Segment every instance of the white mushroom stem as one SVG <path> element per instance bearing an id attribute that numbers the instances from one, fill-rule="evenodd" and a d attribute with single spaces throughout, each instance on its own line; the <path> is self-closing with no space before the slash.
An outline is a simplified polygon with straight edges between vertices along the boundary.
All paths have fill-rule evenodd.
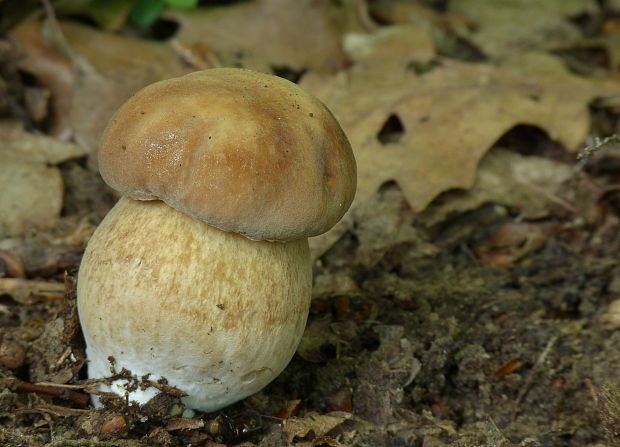
<path id="1" fill-rule="evenodd" d="M 100 225 L 90 241 L 82 262 L 78 284 L 78 309 L 87 347 L 89 378 L 109 377 L 111 373 L 110 356 L 114 357 L 116 369 L 126 368 L 136 375 L 151 374 L 150 379 L 166 378 L 169 384 L 187 393 L 184 402 L 192 408 L 204 411 L 214 411 L 259 391 L 283 370 L 293 356 L 304 329 L 311 296 L 311 269 L 307 238 L 286 243 L 249 240 L 234 233 L 226 233 L 188 216 L 158 201 L 143 202 L 122 198 Z M 143 404 L 159 391 L 152 389 L 130 391 L 129 398 Z M 111 389 L 124 396 L 123 383 L 114 383 Z"/>

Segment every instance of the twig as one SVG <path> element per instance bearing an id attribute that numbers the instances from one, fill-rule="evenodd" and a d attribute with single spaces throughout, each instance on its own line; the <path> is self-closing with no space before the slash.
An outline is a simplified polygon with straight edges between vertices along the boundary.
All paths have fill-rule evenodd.
<path id="1" fill-rule="evenodd" d="M 591 379 L 587 378 L 586 377 L 585 381 L 592 398 L 596 407 L 598 408 L 599 402 L 599 401 L 596 389 Z"/>
<path id="2" fill-rule="evenodd" d="M 530 370 L 530 371 L 523 386 L 520 391 L 518 396 L 515 402 L 515 409 L 513 415 L 513 419 L 516 419 L 518 408 L 530 389 L 534 381 L 536 373 L 538 372 L 538 370 L 544 362 L 549 354 L 553 346 L 556 342 L 558 338 L 557 336 L 553 336 L 549 341 L 544 349 Z"/>
<path id="3" fill-rule="evenodd" d="M 59 389 L 55 387 L 38 385 L 18 380 L 5 378 L 0 378 L 0 385 L 4 385 L 11 391 L 19 393 L 37 393 L 68 400 L 79 405 L 85 406 L 88 405 L 90 399 L 89 395 L 75 391 L 71 391 L 64 389 Z"/>
<path id="4" fill-rule="evenodd" d="M 101 391 L 97 387 L 99 383 L 102 383 L 102 381 L 96 382 L 91 382 L 90 379 L 87 383 L 81 384 L 59 384 L 51 382 L 38 382 L 33 385 L 48 387 L 65 389 L 80 390 L 86 393 L 96 395 L 101 394 Z"/>
<path id="5" fill-rule="evenodd" d="M 616 134 L 603 138 L 597 137 L 593 137 L 593 142 L 585 147 L 582 151 L 578 153 L 577 158 L 579 162 L 576 167 L 580 171 L 589 159 L 591 157 L 598 151 L 605 146 L 613 142 L 620 143 L 620 137 Z"/>
<path id="6" fill-rule="evenodd" d="M 16 412 L 20 414 L 44 414 L 48 415 L 50 414 L 57 417 L 77 416 L 88 413 L 92 410 L 88 409 L 80 409 L 61 406 L 50 404 L 45 404 L 33 408 L 29 408 L 17 409 Z"/>
<path id="7" fill-rule="evenodd" d="M 15 278 L 26 278 L 25 271 L 23 264 L 20 259 L 15 256 L 11 253 L 4 250 L 0 250 L 0 259 L 5 265 L 8 275 L 9 275 Z"/>
<path id="8" fill-rule="evenodd" d="M 33 280 L 18 278 L 0 278 L 0 294 L 5 293 L 14 296 L 12 297 L 23 304 L 29 304 L 28 298 L 31 296 L 43 297 L 49 299 L 62 299 L 64 296 L 64 285 L 61 283 Z"/>
<path id="9" fill-rule="evenodd" d="M 56 363 L 56 367 L 59 367 L 72 353 L 72 348 L 69 346 L 59 358 Z"/>
<path id="10" fill-rule="evenodd" d="M 150 380 L 146 382 L 151 386 L 155 388 L 164 393 L 176 398 L 179 398 L 187 396 L 187 393 L 175 387 L 162 383 L 155 381 Z"/>
<path id="11" fill-rule="evenodd" d="M 164 428 L 166 431 L 187 430 L 199 429 L 205 426 L 205 421 L 199 418 L 193 418 L 195 419 L 187 418 L 172 418 L 166 425 Z"/>
<path id="12" fill-rule="evenodd" d="M 572 213 L 576 213 L 576 208 L 572 204 L 546 189 L 532 183 L 523 181 L 517 179 L 517 183 L 525 187 L 530 189 L 536 193 L 542 195 L 551 202 L 555 204 L 560 206 L 566 210 Z"/>

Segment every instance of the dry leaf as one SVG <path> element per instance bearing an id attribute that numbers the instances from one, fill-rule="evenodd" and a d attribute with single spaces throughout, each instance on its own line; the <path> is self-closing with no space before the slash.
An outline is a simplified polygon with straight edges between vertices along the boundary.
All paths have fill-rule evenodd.
<path id="1" fill-rule="evenodd" d="M 223 66 L 243 67 L 271 73 L 274 68 L 286 67 L 296 71 L 308 69 L 331 72 L 343 66 L 344 58 L 340 45 L 342 29 L 346 15 L 346 6 L 335 2 L 319 2 L 312 0 L 297 0 L 293 8 L 289 0 L 259 0 L 251 2 L 242 2 L 232 6 L 208 8 L 188 11 L 178 10 L 164 13 L 165 18 L 179 22 L 181 31 L 174 37 L 185 45 L 189 46 L 201 43 L 214 50 Z"/>
<path id="2" fill-rule="evenodd" d="M 321 437 L 347 420 L 346 418 L 339 416 L 322 415 L 312 412 L 302 418 L 294 417 L 285 420 L 283 430 L 287 437 L 288 442 L 290 443 L 296 438 L 304 438 L 312 433 L 316 437 Z"/>
<path id="3" fill-rule="evenodd" d="M 352 143 L 358 164 L 358 186 L 356 204 L 368 198 L 384 183 L 392 180 L 398 183 L 414 211 L 421 211 L 441 192 L 454 188 L 470 188 L 474 182 L 478 163 L 487 150 L 505 133 L 518 124 L 537 125 L 570 150 L 575 150 L 586 137 L 589 127 L 588 103 L 594 98 L 620 93 L 620 85 L 609 82 L 586 80 L 569 73 L 558 59 L 544 54 L 527 54 L 506 62 L 501 67 L 444 60 L 430 71 L 418 75 L 414 70 L 384 71 L 379 67 L 356 67 L 333 78 L 312 74 L 303 78 L 302 85 L 325 101 L 339 120 Z"/>
<path id="4" fill-rule="evenodd" d="M 497 268 L 512 266 L 514 263 L 528 254 L 542 248 L 557 227 L 555 224 L 543 223 L 515 222 L 510 222 L 503 225 L 498 229 L 487 237 L 474 251 L 482 260 L 486 265 Z"/>
<path id="5" fill-rule="evenodd" d="M 457 215 L 477 208 L 486 203 L 495 203 L 519 210 L 522 217 L 540 218 L 546 214 L 549 206 L 553 204 L 570 210 L 574 208 L 561 197 L 562 187 L 572 176 L 574 171 L 571 166 L 540 157 L 524 156 L 508 150 L 497 148 L 487 153 L 479 164 L 474 185 L 471 189 L 464 191 L 450 191 L 429 206 L 420 217 L 427 226 L 442 222 L 450 215 Z"/>
<path id="6" fill-rule="evenodd" d="M 345 51 L 355 61 L 358 66 L 363 64 L 381 66 L 383 70 L 398 69 L 413 61 L 427 62 L 436 56 L 435 45 L 429 33 L 423 28 L 410 25 L 398 25 L 394 26 L 384 27 L 372 33 L 350 33 L 345 35 L 344 42 Z"/>
<path id="7" fill-rule="evenodd" d="M 82 156 L 83 152 L 74 144 L 63 142 L 47 136 L 28 133 L 23 128 L 22 124 L 16 121 L 2 121 L 0 125 L 0 211 L 0 238 L 24 234 L 33 229 L 45 229 L 51 227 L 59 217 L 62 206 L 63 192 L 63 181 L 59 170 L 51 165 Z"/>
<path id="8" fill-rule="evenodd" d="M 81 223 L 77 230 L 81 235 L 73 237 L 67 237 L 63 236 L 50 239 L 48 234 L 40 233 L 37 238 L 29 237 L 21 237 L 0 239 L 0 250 L 9 253 L 22 263 L 25 273 L 28 277 L 49 276 L 50 272 L 54 272 L 72 268 L 78 264 L 87 239 L 94 230 L 94 225 L 88 225 L 85 229 L 86 223 Z"/>
<path id="9" fill-rule="evenodd" d="M 62 283 L 51 282 L 32 280 L 17 278 L 0 278 L 0 295 L 8 294 L 12 296 L 14 300 L 20 303 L 29 305 L 41 300 L 59 300 L 63 298 L 65 288 Z"/>
<path id="10" fill-rule="evenodd" d="M 461 29 L 461 37 L 467 38 L 483 52 L 487 55 L 496 58 L 527 51 L 565 48 L 578 42 L 582 36 L 579 28 L 569 20 L 583 14 L 597 14 L 600 8 L 595 0 L 519 0 L 499 1 L 477 0 L 451 0 L 448 5 L 448 11 L 462 15 L 474 23 L 473 32 L 466 28 Z"/>
<path id="11" fill-rule="evenodd" d="M 25 130 L 22 123 L 14 120 L 0 121 L 0 154 L 6 155 L 16 159 L 44 164 L 57 164 L 86 155 L 82 149 L 76 144 L 59 140 L 46 135 L 30 133 Z"/>
<path id="12" fill-rule="evenodd" d="M 406 242 L 416 245 L 416 249 L 422 252 L 431 253 L 437 250 L 425 240 L 419 229 L 413 226 L 414 214 L 406 201 L 402 192 L 399 188 L 394 186 L 383 189 L 369 199 L 364 201 L 351 212 L 355 223 L 355 232 L 359 245 L 355 253 L 355 262 L 370 268 L 378 263 L 389 249 L 398 244 Z"/>
<path id="13" fill-rule="evenodd" d="M 0 238 L 23 234 L 33 229 L 42 229 L 50 227 L 59 216 L 62 206 L 63 183 L 62 178 L 58 169 L 38 163 L 16 160 L 0 152 L 0 211 Z"/>
<path id="14" fill-rule="evenodd" d="M 167 44 L 116 35 L 73 23 L 61 23 L 61 29 L 72 53 L 68 55 L 48 44 L 42 34 L 42 23 L 35 21 L 29 21 L 22 24 L 13 31 L 12 36 L 26 56 L 20 68 L 36 77 L 50 89 L 55 107 L 55 124 L 64 123 L 56 131 L 56 135 L 73 134 L 74 140 L 90 154 L 95 154 L 101 134 L 110 116 L 129 96 L 144 86 L 160 80 L 181 75 L 190 71 L 183 63 L 178 54 Z M 93 156 L 90 162 L 97 162 Z"/>
<path id="15" fill-rule="evenodd" d="M 20 56 L 17 61 L 17 68 L 36 77 L 39 83 L 51 93 L 51 124 L 49 132 L 52 136 L 66 140 L 72 136 L 72 130 L 68 112 L 70 108 L 73 88 L 77 77 L 68 55 L 46 43 L 42 35 L 42 23 L 33 20 L 24 22 L 12 30 L 10 37 Z"/>

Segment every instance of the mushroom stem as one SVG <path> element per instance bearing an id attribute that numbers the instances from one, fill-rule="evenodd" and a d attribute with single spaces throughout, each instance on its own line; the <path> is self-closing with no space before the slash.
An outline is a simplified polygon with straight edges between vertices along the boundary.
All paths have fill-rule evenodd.
<path id="1" fill-rule="evenodd" d="M 142 202 L 122 197 L 92 236 L 82 262 L 78 284 L 78 307 L 87 345 L 89 377 L 100 378 L 112 375 L 109 357 L 114 357 L 116 369 L 126 368 L 139 377 L 150 372 L 150 380 L 165 378 L 169 384 L 189 394 L 182 399 L 190 407 L 204 411 L 214 411 L 259 391 L 283 370 L 293 355 L 304 330 L 311 296 L 311 268 L 307 238 L 285 243 L 249 240 L 237 234 L 224 232 L 186 215 L 159 201 Z M 151 389 L 129 391 L 129 399 L 144 403 L 159 391 Z M 122 382 L 112 384 L 111 389 L 120 394 L 126 394 Z"/>

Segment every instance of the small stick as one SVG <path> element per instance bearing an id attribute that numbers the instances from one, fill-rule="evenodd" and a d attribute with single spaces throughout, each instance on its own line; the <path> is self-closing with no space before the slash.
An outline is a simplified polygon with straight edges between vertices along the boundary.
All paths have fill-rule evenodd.
<path id="1" fill-rule="evenodd" d="M 16 278 L 0 278 L 0 294 L 5 293 L 13 296 L 18 302 L 24 301 L 27 305 L 27 301 L 23 298 L 20 300 L 19 296 L 15 297 L 20 293 L 23 293 L 27 297 L 32 295 L 49 299 L 62 299 L 64 296 L 64 284 L 60 283 Z"/>
<path id="2" fill-rule="evenodd" d="M 551 338 L 531 369 L 523 386 L 520 391 L 518 396 L 515 402 L 515 410 L 513 415 L 513 419 L 516 419 L 517 414 L 517 410 L 520 404 L 533 384 L 536 373 L 547 357 L 558 338 L 559 337 L 555 336 Z"/>
<path id="3" fill-rule="evenodd" d="M 102 383 L 101 381 L 97 382 L 90 382 L 83 384 L 60 384 L 49 382 L 38 382 L 34 385 L 40 386 L 44 386 L 48 387 L 66 389 L 81 390 L 85 393 L 96 395 L 102 394 L 101 392 L 97 387 L 98 383 Z"/>
<path id="4" fill-rule="evenodd" d="M 586 377 L 585 381 L 586 385 L 587 386 L 596 407 L 598 408 L 599 401 L 597 393 L 593 383 L 591 379 Z"/>
<path id="5" fill-rule="evenodd" d="M 187 393 L 175 387 L 162 383 L 154 381 L 148 381 L 148 384 L 153 387 L 164 393 L 176 398 L 180 398 L 188 395 Z"/>
<path id="6" fill-rule="evenodd" d="M 4 385 L 10 390 L 19 393 L 35 393 L 47 395 L 64 399 L 83 406 L 88 405 L 90 399 L 89 395 L 74 391 L 69 391 L 65 389 L 58 389 L 55 387 L 38 385 L 23 381 L 4 378 L 0 378 L 0 385 Z"/>
<path id="7" fill-rule="evenodd" d="M 46 404 L 31 408 L 18 409 L 16 412 L 22 414 L 51 414 L 54 416 L 77 416 L 88 413 L 92 410 L 86 409 L 82 409 L 72 408 L 50 404 Z"/>
<path id="8" fill-rule="evenodd" d="M 613 142 L 620 143 L 620 137 L 615 134 L 603 138 L 597 137 L 593 137 L 593 143 L 586 146 L 582 151 L 577 154 L 577 159 L 579 162 L 576 166 L 576 170 L 581 170 L 592 156 L 603 147 Z"/>
<path id="9" fill-rule="evenodd" d="M 25 271 L 23 264 L 19 258 L 8 252 L 4 250 L 0 250 L 0 260 L 3 261 L 7 269 L 7 273 L 11 276 L 15 278 L 26 278 Z"/>
<path id="10" fill-rule="evenodd" d="M 57 368 L 58 367 L 72 354 L 72 350 L 70 346 L 69 346 L 59 358 L 56 363 Z"/>

